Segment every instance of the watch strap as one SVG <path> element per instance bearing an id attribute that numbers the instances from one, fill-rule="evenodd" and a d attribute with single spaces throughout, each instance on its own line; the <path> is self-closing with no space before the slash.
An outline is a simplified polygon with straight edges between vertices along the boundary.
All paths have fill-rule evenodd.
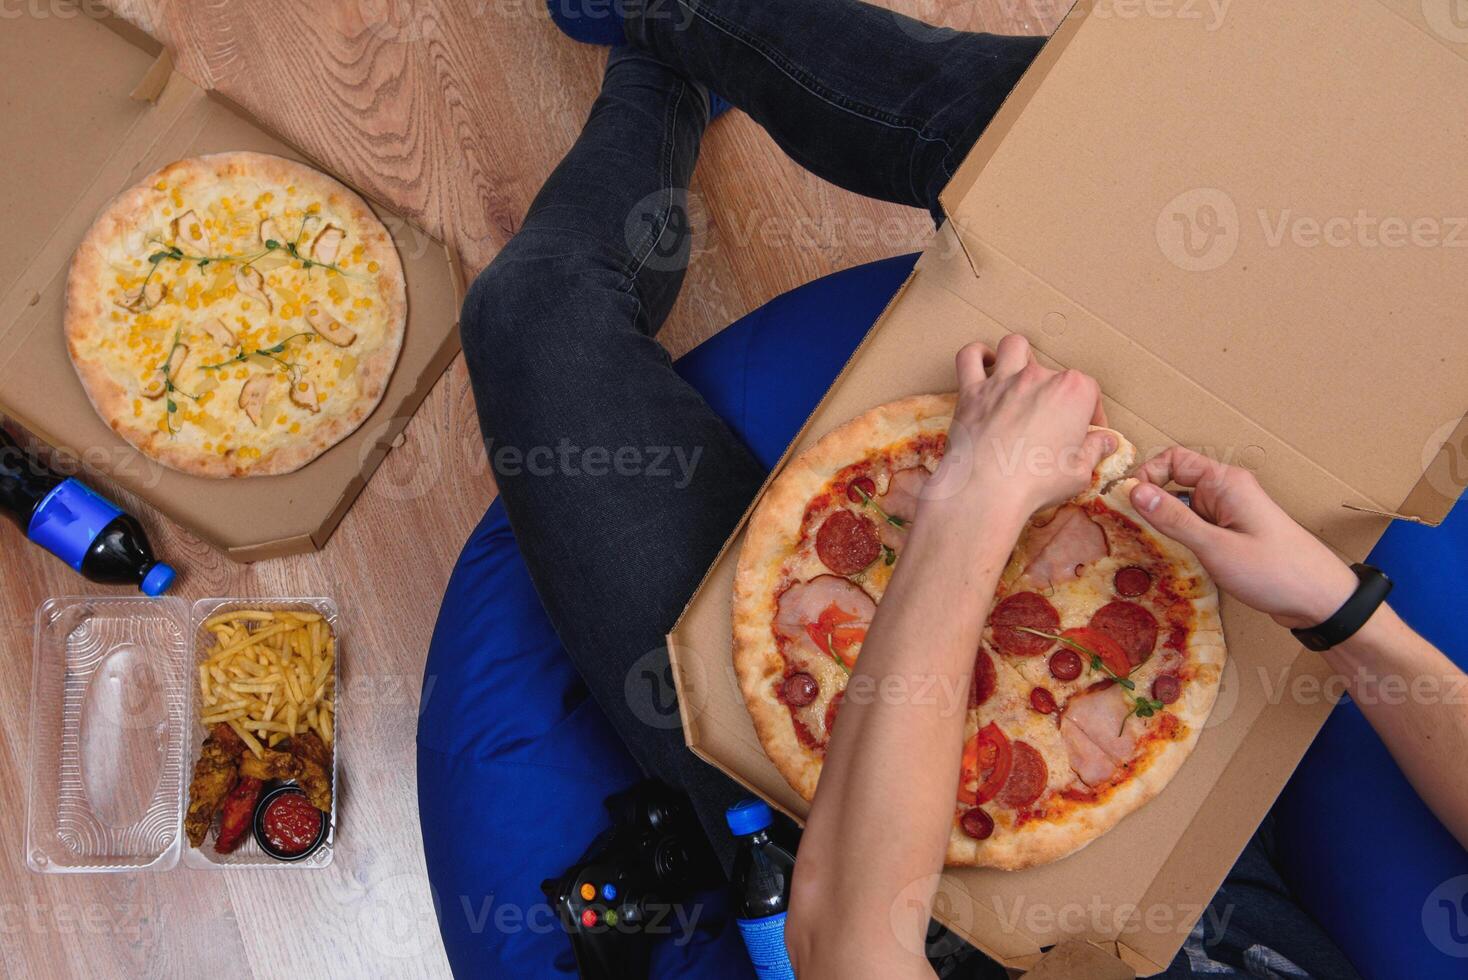
<path id="1" fill-rule="evenodd" d="M 1324 622 L 1312 628 L 1291 630 L 1293 634 L 1306 648 L 1319 652 L 1329 650 L 1355 635 L 1385 601 L 1394 586 L 1392 582 L 1380 569 L 1358 562 L 1350 567 L 1359 580 L 1356 590 L 1334 614 Z"/>

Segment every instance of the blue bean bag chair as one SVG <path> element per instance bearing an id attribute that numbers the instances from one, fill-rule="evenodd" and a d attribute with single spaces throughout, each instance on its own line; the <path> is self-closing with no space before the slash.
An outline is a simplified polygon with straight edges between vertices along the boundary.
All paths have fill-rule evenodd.
<path id="1" fill-rule="evenodd" d="M 531 977 L 576 975 L 570 945 L 539 889 L 541 881 L 571 866 L 609 822 L 602 801 L 641 778 L 637 768 L 581 685 L 536 596 L 500 502 L 494 502 L 464 547 L 444 595 L 425 670 L 417 741 L 419 809 L 428 872 L 446 952 L 457 977 Z M 677 368 L 767 466 L 773 465 L 917 259 L 905 256 L 837 273 L 780 297 L 726 329 L 677 362 Z M 754 975 L 737 931 L 718 908 L 707 909 L 693 942 L 658 944 L 652 976 L 747 979 Z"/>
<path id="2" fill-rule="evenodd" d="M 569 943 L 540 892 L 540 881 L 567 868 L 608 823 L 602 800 L 641 778 L 635 766 L 581 686 L 537 599 L 500 503 L 495 502 L 466 543 L 447 587 L 426 664 L 418 737 L 419 810 L 428 871 L 445 948 L 457 976 L 574 976 Z M 1429 976 L 1463 974 L 1468 954 L 1468 856 L 1417 799 L 1353 704 L 1337 709 L 1277 807 L 1276 839 L 1291 886 L 1366 976 Z M 787 293 L 737 322 L 677 362 L 677 367 L 766 465 L 772 465 L 908 273 L 917 256 L 903 256 L 837 273 Z M 1459 514 L 1439 531 L 1396 524 L 1372 557 L 1399 582 L 1394 601 L 1404 615 L 1459 663 L 1468 665 L 1468 642 L 1453 627 L 1451 610 L 1468 608 L 1468 517 Z M 753 976 L 736 931 L 716 906 L 691 941 L 658 946 L 653 976 L 712 978 Z"/>
<path id="3" fill-rule="evenodd" d="M 1419 799 L 1355 704 L 1347 698 L 1334 711 L 1274 807 L 1280 870 L 1302 901 L 1366 978 L 1468 977 L 1468 854 Z M 1468 637 L 1463 628 L 1462 610 L 1468 609 L 1468 507 L 1459 506 L 1437 530 L 1396 522 L 1368 559 L 1395 580 L 1391 602 L 1407 622 L 1463 668 L 1468 668 Z M 1468 778 L 1462 771 L 1450 778 Z"/>

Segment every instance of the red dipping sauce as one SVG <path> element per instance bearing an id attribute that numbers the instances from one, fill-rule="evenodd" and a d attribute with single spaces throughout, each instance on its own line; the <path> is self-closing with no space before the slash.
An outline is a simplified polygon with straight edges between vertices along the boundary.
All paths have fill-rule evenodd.
<path id="1" fill-rule="evenodd" d="M 312 847 L 321 832 L 323 814 L 309 803 L 305 796 L 298 793 L 283 793 L 269 803 L 263 815 L 262 826 L 263 833 L 271 848 L 285 855 L 298 855 Z"/>

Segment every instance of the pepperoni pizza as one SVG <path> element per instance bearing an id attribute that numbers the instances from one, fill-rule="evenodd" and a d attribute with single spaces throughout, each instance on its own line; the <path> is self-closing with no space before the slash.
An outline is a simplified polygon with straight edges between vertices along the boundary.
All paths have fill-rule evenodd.
<path id="1" fill-rule="evenodd" d="M 1017 869 L 1057 860 L 1090 842 L 1161 791 L 1191 751 L 1211 711 L 1226 656 L 1213 583 L 1191 552 L 1152 531 L 1129 503 L 1132 479 L 1123 479 L 1136 451 L 1118 435 L 1119 449 L 1100 464 L 1090 488 L 1070 502 L 1030 519 L 1001 577 L 967 694 L 965 742 L 947 863 Z M 875 409 L 834 431 L 785 467 L 753 514 L 740 557 L 734 591 L 734 664 L 764 750 L 791 785 L 807 800 L 813 796 L 829 740 L 847 689 L 872 617 L 902 553 L 925 486 L 942 458 L 955 402 L 951 396 L 916 396 Z M 879 696 L 878 685 L 862 685 L 861 696 Z M 964 692 L 945 692 L 961 709 Z M 925 696 L 945 697 L 937 683 Z"/>

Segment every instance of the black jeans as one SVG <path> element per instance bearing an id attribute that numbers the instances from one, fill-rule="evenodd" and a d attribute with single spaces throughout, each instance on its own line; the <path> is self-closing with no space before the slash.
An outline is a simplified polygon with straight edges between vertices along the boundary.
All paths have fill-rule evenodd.
<path id="1" fill-rule="evenodd" d="M 464 305 L 460 330 L 482 427 L 502 497 L 534 583 L 559 636 L 607 718 L 644 770 L 686 792 L 727 868 L 733 850 L 722 810 L 748 793 L 688 752 L 676 719 L 644 684 L 651 674 L 671 697 L 664 636 L 764 479 L 764 472 L 745 446 L 677 374 L 655 338 L 683 281 L 690 246 L 686 193 L 708 114 L 710 88 L 753 116 L 791 157 L 821 177 L 852 191 L 938 213 L 937 195 L 1043 43 L 1043 39 L 945 31 L 851 0 L 637 0 L 627 22 L 628 47 L 613 49 L 601 92 L 581 135 L 534 200 L 522 228 L 474 283 Z M 971 973 L 978 960 L 965 946 L 950 945 L 948 965 Z"/>
<path id="2" fill-rule="evenodd" d="M 683 281 L 690 241 L 684 198 L 708 116 L 707 84 L 754 116 L 793 157 L 838 185 L 890 200 L 931 209 L 956 165 L 1044 41 L 941 31 L 850 0 L 774 3 L 757 0 L 659 0 L 627 23 L 632 46 L 612 50 L 602 91 L 580 137 L 532 203 L 523 226 L 473 285 L 463 309 L 461 335 L 485 438 L 505 506 L 543 604 L 591 692 L 643 768 L 687 792 L 726 862 L 732 847 L 721 811 L 746 793 L 686 750 L 680 729 L 652 705 L 642 677 L 667 669 L 664 636 L 764 478 L 763 468 L 696 392 L 672 372 L 668 355 L 655 339 Z"/>

